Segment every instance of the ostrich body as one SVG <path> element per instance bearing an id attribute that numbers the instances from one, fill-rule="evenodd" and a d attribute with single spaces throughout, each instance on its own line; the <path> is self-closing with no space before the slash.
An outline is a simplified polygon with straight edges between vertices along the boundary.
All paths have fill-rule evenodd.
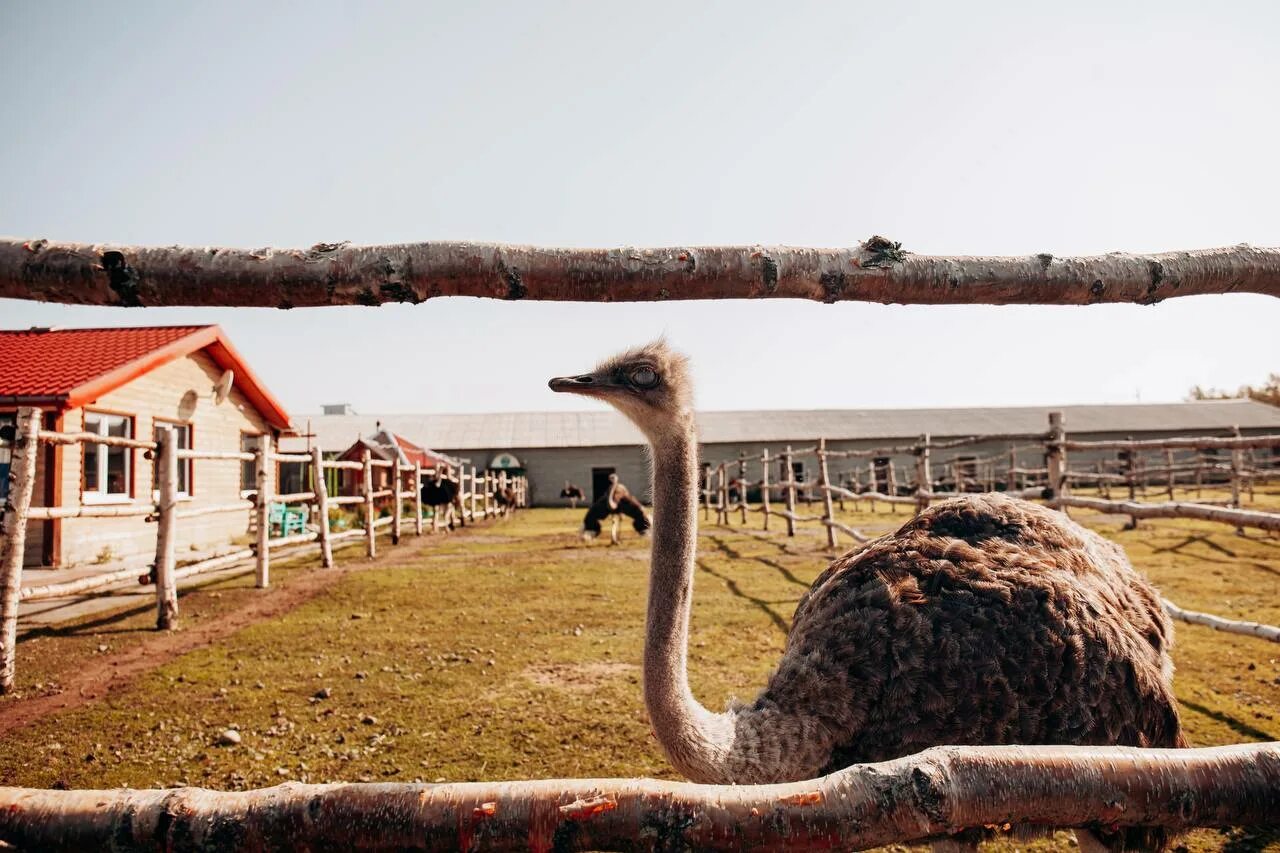
<path id="1" fill-rule="evenodd" d="M 500 513 L 505 517 L 509 515 L 515 508 L 517 501 L 515 489 L 509 486 L 504 488 L 498 488 L 493 491 L 493 498 Z"/>
<path id="2" fill-rule="evenodd" d="M 602 522 L 607 518 L 612 519 L 611 534 L 611 544 L 619 544 L 619 525 L 621 515 L 631 518 L 633 529 L 642 536 L 647 533 L 651 525 L 642 505 L 630 495 L 628 490 L 619 484 L 620 491 L 612 490 L 590 506 L 584 518 L 582 534 L 585 540 L 593 539 L 602 533 Z M 616 500 L 612 504 L 610 500 L 611 496 Z"/>
<path id="3" fill-rule="evenodd" d="M 1170 686 L 1172 629 L 1155 592 L 1131 566 L 1120 548 L 1048 508 L 999 495 L 972 495 L 945 501 L 921 513 L 898 530 L 834 560 L 798 603 L 781 661 L 758 698 L 717 713 L 704 708 L 691 693 L 687 670 L 687 641 L 696 549 L 698 482 L 697 441 L 686 360 L 659 342 L 610 359 L 589 374 L 551 380 L 550 388 L 597 398 L 613 405 L 640 428 L 651 447 L 654 517 L 643 676 L 644 698 L 655 735 L 674 767 L 693 781 L 707 783 L 771 783 L 812 778 L 852 764 L 890 759 L 942 744 L 1116 744 L 1165 747 L 1182 745 L 1177 705 Z M 1149 849 L 1164 843 L 1160 831 L 1130 836 Z"/>
<path id="4" fill-rule="evenodd" d="M 580 487 L 566 480 L 564 487 L 560 493 L 560 498 L 569 500 L 571 509 L 576 509 L 578 502 L 584 498 L 584 493 Z"/>
<path id="5" fill-rule="evenodd" d="M 459 523 L 465 527 L 465 516 L 461 501 L 459 481 L 445 474 L 438 465 L 434 476 L 424 482 L 421 488 L 421 495 L 423 502 L 439 514 L 440 508 L 445 508 L 447 526 L 451 531 L 454 526 L 455 511 Z"/>

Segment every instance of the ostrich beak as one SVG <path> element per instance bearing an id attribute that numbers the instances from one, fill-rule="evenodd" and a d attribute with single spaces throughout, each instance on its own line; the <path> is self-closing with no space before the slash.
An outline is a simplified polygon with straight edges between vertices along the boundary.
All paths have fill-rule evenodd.
<path id="1" fill-rule="evenodd" d="M 584 374 L 576 376 L 552 378 L 547 385 L 552 391 L 559 392 L 575 393 L 580 395 L 598 397 L 606 395 L 615 385 L 612 381 L 596 374 Z"/>

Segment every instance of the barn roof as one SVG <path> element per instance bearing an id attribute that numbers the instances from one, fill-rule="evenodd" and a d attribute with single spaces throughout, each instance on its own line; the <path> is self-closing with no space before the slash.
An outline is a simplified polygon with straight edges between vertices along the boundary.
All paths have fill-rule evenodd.
<path id="1" fill-rule="evenodd" d="M 205 350 L 218 366 L 235 371 L 235 386 L 273 426 L 287 431 L 290 416 L 256 376 L 217 325 L 194 326 L 122 327 L 109 328 L 0 330 L 0 404 L 73 408 L 85 405 L 167 363 L 200 350 Z"/>
<path id="2" fill-rule="evenodd" d="M 826 437 L 831 440 L 910 439 L 927 432 L 937 437 L 1036 433 L 1046 431 L 1049 411 L 1063 411 L 1068 433 L 1214 432 L 1232 428 L 1280 430 L 1280 409 L 1247 399 L 1177 403 L 972 408 L 710 411 L 697 414 L 702 443 L 796 442 Z M 532 412 L 484 414 L 400 414 L 311 416 L 310 424 L 317 441 L 324 450 L 342 450 L 355 436 L 372 431 L 378 422 L 399 433 L 451 451 L 636 445 L 643 441 L 639 431 L 613 410 L 585 412 Z"/>

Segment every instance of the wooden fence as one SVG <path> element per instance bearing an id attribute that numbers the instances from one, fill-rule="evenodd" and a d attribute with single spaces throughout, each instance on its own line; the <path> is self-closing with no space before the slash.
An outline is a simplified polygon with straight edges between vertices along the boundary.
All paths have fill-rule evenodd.
<path id="1" fill-rule="evenodd" d="M 841 532 L 860 544 L 872 537 L 837 518 L 836 504 L 866 501 L 873 513 L 878 502 L 893 510 L 904 505 L 917 514 L 936 501 L 975 491 L 1003 492 L 1038 500 L 1065 511 L 1072 507 L 1130 516 L 1130 526 L 1143 518 L 1185 518 L 1232 524 L 1240 532 L 1247 527 L 1280 534 L 1280 512 L 1244 508 L 1241 503 L 1246 490 L 1252 498 L 1254 484 L 1280 480 L 1280 465 L 1249 457 L 1250 452 L 1280 447 L 1280 435 L 1212 437 L 1182 437 L 1147 440 L 1080 441 L 1068 439 L 1061 413 L 1052 412 L 1046 433 L 1023 435 L 977 435 L 935 442 L 927 433 L 911 444 L 832 451 L 824 438 L 801 450 L 788 446 L 779 454 L 763 453 L 705 465 L 702 498 L 704 520 L 714 515 L 717 524 L 748 523 L 750 513 L 760 513 L 762 530 L 771 531 L 771 517 L 784 519 L 786 535 L 795 536 L 798 523 L 820 523 L 825 529 L 827 547 L 837 548 Z M 1280 628 L 1251 621 L 1233 620 L 1185 609 L 1164 598 L 1165 610 L 1174 618 L 1220 630 L 1280 642 Z M 933 453 L 997 441 L 1022 442 L 988 457 L 956 457 L 943 465 L 941 475 L 934 475 Z M 1072 471 L 1067 464 L 1069 452 L 1119 451 L 1119 473 L 1110 471 L 1108 463 L 1096 462 L 1095 471 Z M 1223 503 L 1172 500 L 1179 485 L 1199 491 L 1212 486 L 1230 490 L 1230 499 Z M 1127 487 L 1129 500 L 1074 495 L 1075 484 Z M 842 486 L 831 476 L 831 460 L 865 460 L 866 484 L 856 463 Z M 796 481 L 795 461 L 807 458 L 816 460 L 816 481 Z M 1156 485 L 1171 500 L 1155 503 L 1136 501 Z M 894 456 L 913 456 L 910 473 L 899 473 Z M 1231 462 L 1225 466 L 1202 452 L 1229 450 Z M 821 501 L 821 514 L 796 510 L 801 498 L 808 505 Z M 1159 452 L 1162 465 L 1146 466 L 1141 454 Z M 1043 465 L 1026 467 L 1027 450 L 1041 455 Z M 1191 462 L 1175 459 L 1175 452 L 1196 452 Z M 750 465 L 759 464 L 760 479 L 748 480 Z M 769 479 L 774 463 L 783 474 L 776 480 Z M 758 491 L 757 505 L 750 504 L 751 491 Z"/>
<path id="2" fill-rule="evenodd" d="M 0 694 L 14 689 L 18 610 L 20 602 L 60 598 L 104 589 L 135 578 L 144 584 L 154 583 L 157 605 L 157 629 L 176 628 L 178 615 L 177 582 L 253 560 L 257 588 L 269 587 L 272 551 L 317 543 L 324 568 L 334 567 L 333 545 L 354 539 L 363 539 L 367 556 L 377 556 L 377 533 L 388 527 L 392 544 L 399 544 L 405 528 L 405 501 L 414 502 L 410 519 L 415 536 L 425 533 L 421 483 L 436 472 L 419 466 L 373 458 L 367 447 L 361 461 L 325 460 L 319 447 L 301 455 L 275 452 L 270 436 L 261 436 L 252 452 L 201 450 L 176 447 L 171 430 L 159 429 L 156 441 L 82 433 L 62 433 L 41 430 L 39 409 L 19 409 L 13 452 L 10 493 L 5 507 L 0 565 Z M 58 583 L 21 587 L 21 579 L 28 522 L 68 517 L 131 517 L 142 517 L 156 524 L 155 560 L 146 570 L 130 567 Z M 156 502 L 68 507 L 32 505 L 39 445 L 93 444 L 121 447 L 151 453 L 159 476 Z M 252 500 L 186 508 L 179 501 L 179 465 L 191 460 L 217 460 L 255 463 L 256 491 Z M 178 567 L 175 546 L 177 527 L 182 520 L 222 513 L 252 513 L 256 538 L 254 545 Z M 527 484 L 524 478 L 463 469 L 458 472 L 463 517 L 471 522 L 500 514 L 501 510 L 490 495 L 494 487 L 516 491 L 516 506 L 526 506 Z M 271 506 L 299 504 L 315 506 L 313 530 L 272 537 Z M 314 490 L 294 493 L 275 492 L 276 463 L 302 463 L 309 466 Z M 332 469 L 353 469 L 362 472 L 359 494 L 329 496 L 324 471 Z M 331 530 L 329 509 L 347 504 L 363 507 L 362 526 L 338 533 Z M 374 469 L 391 469 L 390 488 L 374 490 Z M 379 517 L 379 501 L 389 501 L 389 515 Z M 438 514 L 433 514 L 433 528 L 438 527 Z"/>

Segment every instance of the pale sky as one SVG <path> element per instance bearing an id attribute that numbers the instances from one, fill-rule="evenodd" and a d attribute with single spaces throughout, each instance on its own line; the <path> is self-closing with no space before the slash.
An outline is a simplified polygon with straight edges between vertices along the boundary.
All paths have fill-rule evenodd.
<path id="1" fill-rule="evenodd" d="M 463 239 L 577 246 L 734 244 L 847 245 L 880 233 L 921 254 L 1062 254 L 1280 244 L 1279 3 L 1130 2 L 1069 3 L 337 3 L 5 2 L 0 8 L 0 235 L 94 242 L 255 246 Z M 586 305 L 453 299 L 374 309 L 94 309 L 0 300 L 0 328 L 219 322 L 293 414 L 309 414 L 326 402 L 349 402 L 363 412 L 468 412 L 589 408 L 590 403 L 549 393 L 547 377 L 584 370 L 605 354 L 663 333 L 693 357 L 701 408 L 842 408 L 1178 400 L 1193 383 L 1233 387 L 1280 369 L 1280 300 L 1242 295 L 1173 300 L 1154 307 L 1027 308 L 822 305 L 793 301 Z"/>

